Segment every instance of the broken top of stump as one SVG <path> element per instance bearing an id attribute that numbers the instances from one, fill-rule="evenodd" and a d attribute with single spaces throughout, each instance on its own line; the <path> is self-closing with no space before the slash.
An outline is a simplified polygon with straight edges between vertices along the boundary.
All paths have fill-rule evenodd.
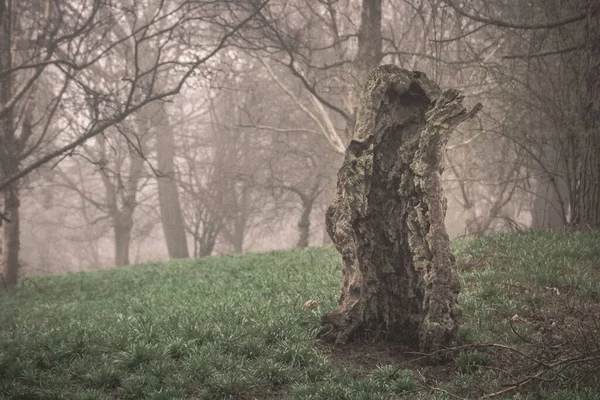
<path id="1" fill-rule="evenodd" d="M 364 142 L 366 138 L 370 137 L 373 133 L 374 124 L 376 120 L 376 114 L 384 104 L 383 103 L 391 100 L 397 96 L 406 96 L 408 101 L 412 98 L 419 101 L 425 101 L 429 103 L 434 103 L 441 94 L 440 88 L 423 73 L 418 71 L 411 71 L 405 70 L 393 65 L 383 65 L 373 70 L 367 79 L 363 91 L 363 96 L 360 107 L 357 111 L 356 121 L 352 141 Z"/>

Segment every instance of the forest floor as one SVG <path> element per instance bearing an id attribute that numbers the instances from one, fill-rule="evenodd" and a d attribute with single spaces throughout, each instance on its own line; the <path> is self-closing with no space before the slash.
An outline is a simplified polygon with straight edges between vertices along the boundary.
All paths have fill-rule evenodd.
<path id="1" fill-rule="evenodd" d="M 446 352 L 452 361 L 436 366 L 429 355 L 416 353 L 401 347 L 364 343 L 338 348 L 318 343 L 314 337 L 320 329 L 320 316 L 335 306 L 341 283 L 341 272 L 336 251 L 321 248 L 177 261 L 58 276 L 41 276 L 24 280 L 15 290 L 0 290 L 0 398 L 13 399 L 254 399 L 381 399 L 392 398 L 425 399 L 505 398 L 534 399 L 600 399 L 600 232 L 548 232 L 501 235 L 478 239 L 462 239 L 452 242 L 463 286 L 460 300 L 463 316 L 459 346 Z M 317 302 L 313 308 L 302 307 L 308 299 Z"/>

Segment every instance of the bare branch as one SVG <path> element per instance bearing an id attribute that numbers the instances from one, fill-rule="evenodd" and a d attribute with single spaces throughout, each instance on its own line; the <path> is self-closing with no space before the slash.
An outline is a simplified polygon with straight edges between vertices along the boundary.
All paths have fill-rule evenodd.
<path id="1" fill-rule="evenodd" d="M 568 48 L 545 52 L 528 54 L 520 54 L 503 56 L 502 59 L 521 59 L 536 58 L 563 54 L 575 51 L 582 50 L 586 48 L 586 44 L 582 44 L 574 46 Z"/>
<path id="2" fill-rule="evenodd" d="M 579 14 L 560 20 L 551 22 L 541 23 L 522 24 L 518 23 L 513 23 L 505 21 L 473 14 L 471 14 L 463 10 L 463 8 L 456 4 L 454 0 L 440 0 L 450 6 L 457 14 L 481 23 L 501 27 L 528 30 L 550 29 L 559 27 L 583 20 L 589 15 L 586 13 Z"/>

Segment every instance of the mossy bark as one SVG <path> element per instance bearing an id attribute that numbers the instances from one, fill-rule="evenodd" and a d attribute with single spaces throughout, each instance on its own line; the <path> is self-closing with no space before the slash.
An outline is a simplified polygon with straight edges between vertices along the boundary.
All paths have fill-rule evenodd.
<path id="1" fill-rule="evenodd" d="M 363 337 L 399 342 L 422 351 L 433 351 L 454 344 L 457 339 L 460 316 L 457 300 L 460 286 L 444 223 L 446 205 L 441 183 L 442 153 L 453 128 L 478 110 L 479 106 L 469 113 L 461 104 L 462 98 L 457 90 L 440 91 L 439 87 L 422 73 L 406 71 L 394 66 L 388 65 L 376 68 L 368 77 L 358 112 L 353 137 L 346 151 L 344 162 L 338 174 L 337 196 L 325 215 L 327 230 L 343 260 L 343 288 L 338 307 L 323 317 L 324 329 L 321 334 L 322 339 L 343 343 L 354 338 Z"/>

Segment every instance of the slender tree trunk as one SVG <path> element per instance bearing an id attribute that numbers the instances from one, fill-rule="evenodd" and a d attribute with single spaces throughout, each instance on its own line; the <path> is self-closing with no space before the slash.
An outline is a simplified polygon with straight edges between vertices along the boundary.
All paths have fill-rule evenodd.
<path id="1" fill-rule="evenodd" d="M 4 278 L 7 285 L 13 285 L 17 284 L 20 265 L 19 261 L 20 243 L 20 217 L 19 210 L 20 204 L 18 186 L 17 182 L 3 190 L 4 206 L 3 212 L 5 217 L 11 221 L 3 221 L 3 241 L 2 262 Z M 6 178 L 18 172 L 19 162 L 14 129 L 15 124 L 13 110 L 9 109 L 0 119 L 0 178 Z M 13 3 L 9 0 L 0 0 L 0 71 L 10 71 L 12 64 L 12 56 L 11 45 L 13 40 L 12 31 Z M 0 79 L 0 105 L 6 105 L 12 97 L 13 73 L 5 73 Z"/>
<path id="2" fill-rule="evenodd" d="M 314 198 L 309 198 L 302 201 L 302 212 L 297 225 L 299 233 L 299 238 L 296 247 L 299 248 L 305 248 L 309 246 L 310 230 L 310 218 L 314 202 Z"/>
<path id="3" fill-rule="evenodd" d="M 139 189 L 139 182 L 142 176 L 144 159 L 138 154 L 131 152 L 129 155 L 129 166 L 127 178 L 123 179 L 121 172 L 122 162 L 116 163 L 115 169 L 119 174 L 119 179 L 115 181 L 112 173 L 108 173 L 109 169 L 102 169 L 100 172 L 105 190 L 106 202 L 106 206 L 111 210 L 109 214 L 112 220 L 114 239 L 114 260 L 115 266 L 122 266 L 130 264 L 129 254 L 131 239 L 131 234 L 134 224 L 133 216 L 138 204 L 137 201 L 137 194 Z M 98 155 L 99 160 L 108 160 L 106 137 L 100 136 L 97 141 L 98 149 Z M 148 138 L 142 134 L 141 147 L 141 151 L 145 151 L 145 142 Z"/>
<path id="4" fill-rule="evenodd" d="M 382 36 L 381 32 L 382 14 L 382 0 L 362 0 L 361 19 L 358 34 L 358 49 L 354 64 L 355 70 L 355 77 L 360 84 L 366 81 L 369 74 L 374 68 L 378 66 L 382 58 Z"/>
<path id="5" fill-rule="evenodd" d="M 576 190 L 575 202 L 572 206 L 573 218 L 573 224 L 581 226 L 600 227 L 600 24 L 597 13 L 592 12 L 593 3 L 589 4 L 590 9 L 586 23 L 587 32 L 586 82 L 585 93 L 581 108 L 581 113 L 584 129 L 579 145 Z"/>
<path id="6" fill-rule="evenodd" d="M 197 259 L 200 255 L 200 250 L 202 246 L 202 236 L 200 232 L 201 222 L 199 221 L 194 221 L 194 224 L 190 232 L 193 238 L 193 257 Z"/>
<path id="7" fill-rule="evenodd" d="M 370 72 L 379 65 L 383 57 L 382 48 L 382 0 L 362 0 L 360 23 L 358 33 L 358 45 L 357 54 L 353 63 L 354 74 L 357 84 L 355 87 L 359 88 L 366 80 Z M 359 101 L 360 90 L 353 90 L 350 88 L 350 99 L 352 118 L 354 120 Z M 348 123 L 345 128 L 345 135 L 347 139 L 351 138 L 354 127 L 354 123 Z M 327 232 L 327 228 L 324 227 L 322 243 L 325 246 L 331 244 L 331 239 Z M 325 191 L 326 200 L 333 201 L 335 195 L 335 191 L 330 189 Z M 336 179 L 330 179 L 332 183 Z"/>
<path id="8" fill-rule="evenodd" d="M 234 229 L 232 233 L 232 238 L 231 242 L 233 246 L 235 254 L 243 254 L 243 249 L 245 233 L 245 225 L 246 225 L 244 216 L 236 216 L 234 223 Z"/>
<path id="9" fill-rule="evenodd" d="M 441 178 L 443 149 L 454 127 L 479 109 L 467 113 L 461 104 L 462 97 L 458 91 L 450 90 L 441 94 L 439 88 L 422 73 L 408 71 L 389 65 L 376 68 L 367 80 L 358 112 L 353 138 L 347 149 L 345 159 L 338 175 L 337 197 L 327 212 L 326 223 L 329 234 L 342 256 L 343 268 L 343 287 L 338 307 L 323 317 L 324 328 L 320 335 L 323 339 L 341 343 L 356 338 L 366 337 L 400 342 L 423 351 L 433 351 L 456 343 L 460 316 L 457 300 L 460 286 L 444 223 L 446 204 L 442 191 Z"/>
<path id="10" fill-rule="evenodd" d="M 223 227 L 221 217 L 217 217 L 215 220 L 210 220 L 205 222 L 205 226 L 203 228 L 203 232 L 199 242 L 199 256 L 203 257 L 210 256 L 212 253 L 216 244 L 216 241 Z"/>
<path id="11" fill-rule="evenodd" d="M 315 201 L 321 193 L 322 179 L 322 175 L 318 175 L 315 179 L 308 195 L 301 195 L 300 191 L 295 192 L 300 196 L 302 207 L 302 212 L 297 225 L 299 232 L 299 237 L 296 248 L 304 248 L 309 246 L 310 232 L 310 218 Z"/>
<path id="12" fill-rule="evenodd" d="M 554 184 L 545 179 L 540 179 L 536 186 L 536 197 L 533 201 L 532 212 L 532 223 L 531 228 L 536 229 L 546 229 L 559 228 L 567 225 L 567 215 L 563 200 L 566 196 L 567 189 L 563 182 L 559 181 Z M 562 193 L 557 193 L 558 189 Z"/>
<path id="13" fill-rule="evenodd" d="M 163 176 L 158 178 L 158 183 L 159 205 L 160 209 L 162 226 L 170 258 L 174 259 L 179 258 L 188 258 L 189 254 L 182 211 L 179 196 L 177 184 L 174 178 L 175 170 L 174 166 L 175 148 L 175 140 L 173 132 L 168 122 L 168 117 L 164 111 L 160 113 L 163 120 L 161 122 L 163 129 L 157 132 L 156 136 L 157 144 L 156 146 L 158 169 Z"/>
<path id="14" fill-rule="evenodd" d="M 247 228 L 250 218 L 250 203 L 251 199 L 250 190 L 245 184 L 238 188 L 238 185 L 233 185 L 232 189 L 232 194 L 236 196 L 235 203 L 235 212 L 232 218 L 232 222 L 230 225 L 230 232 L 228 236 L 228 241 L 233 245 L 234 253 L 239 254 L 243 253 L 245 237 L 247 232 Z"/>
<path id="15" fill-rule="evenodd" d="M 203 243 L 200 245 L 199 256 L 202 257 L 207 257 L 211 255 L 214 249 L 215 243 L 215 241 L 208 241 L 210 242 Z"/>
<path id="16" fill-rule="evenodd" d="M 325 204 L 330 204 L 334 201 L 335 197 L 335 191 L 332 185 L 328 184 L 329 187 L 324 191 L 324 198 Z M 326 225 L 321 228 L 322 233 L 321 242 L 321 246 L 329 246 L 333 244 L 330 236 L 327 230 L 327 226 Z M 335 182 L 335 175 L 328 175 L 327 182 Z"/>
<path id="17" fill-rule="evenodd" d="M 354 120 L 359 101 L 361 85 L 365 82 L 370 72 L 379 65 L 383 57 L 382 48 L 382 0 L 362 0 L 360 25 L 357 33 L 358 39 L 358 47 L 356 56 L 353 63 L 353 75 L 356 81 L 354 88 L 349 86 L 347 94 L 349 101 L 349 107 L 352 121 Z M 322 245 L 327 246 L 332 243 L 327 231 L 327 227 L 323 227 Z M 354 128 L 354 123 L 350 121 L 344 129 L 346 139 L 350 139 Z M 326 201 L 332 202 L 336 191 L 329 187 L 324 193 Z M 335 176 L 331 176 L 328 182 L 335 182 Z"/>
<path id="18" fill-rule="evenodd" d="M 176 149 L 174 133 L 169 121 L 169 117 L 162 103 L 154 102 L 138 112 L 138 119 L 142 132 L 152 132 L 156 140 L 157 169 L 161 175 L 157 178 L 159 205 L 162 226 L 170 259 L 189 258 L 189 253 L 177 183 L 175 173 L 174 161 Z M 150 69 L 160 60 L 160 45 L 158 41 L 151 40 L 142 45 L 139 60 L 136 58 L 143 70 Z M 141 79 L 147 86 L 159 91 L 163 89 L 163 81 L 154 82 L 152 74 L 148 74 Z M 156 13 L 158 3 L 150 3 L 143 18 L 148 24 Z"/>
<path id="19" fill-rule="evenodd" d="M 118 221 L 115 221 L 114 225 L 115 249 L 115 266 L 124 266 L 130 264 L 129 254 L 133 221 L 131 216 L 128 217 L 119 213 Z"/>
<path id="20" fill-rule="evenodd" d="M 18 281 L 18 276 L 20 268 L 20 215 L 19 210 L 20 206 L 20 202 L 17 188 L 12 187 L 5 190 L 4 195 L 4 214 L 11 222 L 3 221 L 3 242 L 2 263 L 4 267 L 4 273 L 5 283 L 9 286 L 15 285 Z"/>
<path id="21" fill-rule="evenodd" d="M 246 220 L 244 214 L 235 214 L 227 220 L 227 225 L 221 231 L 226 241 L 233 247 L 233 251 L 235 254 L 239 254 L 243 253 L 243 249 L 245 234 Z"/>

